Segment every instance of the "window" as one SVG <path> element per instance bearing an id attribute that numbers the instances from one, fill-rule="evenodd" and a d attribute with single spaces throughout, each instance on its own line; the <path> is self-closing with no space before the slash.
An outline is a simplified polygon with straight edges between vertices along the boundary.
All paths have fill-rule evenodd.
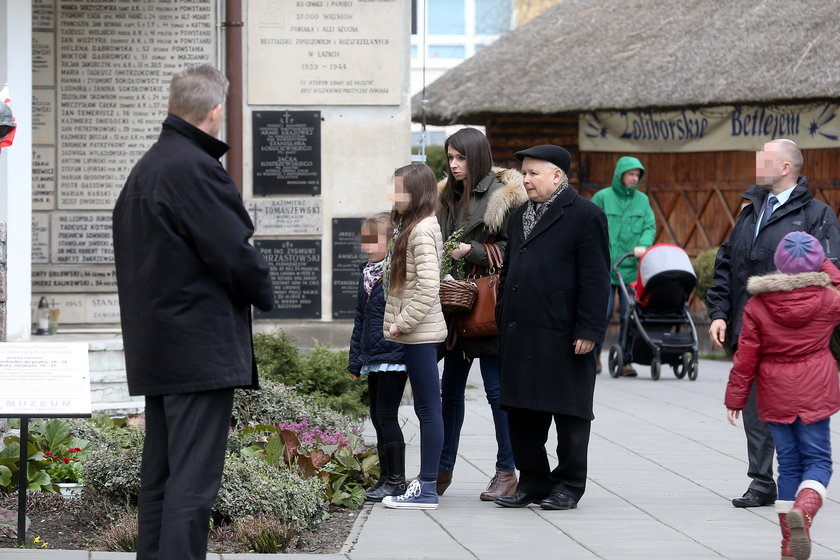
<path id="1" fill-rule="evenodd" d="M 431 35 L 463 35 L 466 31 L 466 24 L 464 0 L 428 0 L 428 33 Z"/>
<path id="2" fill-rule="evenodd" d="M 481 35 L 500 35 L 508 32 L 511 28 L 511 17 L 512 13 L 511 0 L 474 0 L 475 4 L 475 33 Z"/>
<path id="3" fill-rule="evenodd" d="M 465 47 L 462 45 L 429 45 L 429 58 L 434 59 L 465 59 Z"/>

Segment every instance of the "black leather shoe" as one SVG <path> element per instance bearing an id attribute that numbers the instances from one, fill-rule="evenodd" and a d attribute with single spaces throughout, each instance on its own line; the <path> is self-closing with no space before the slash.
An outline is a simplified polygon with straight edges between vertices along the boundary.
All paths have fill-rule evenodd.
<path id="1" fill-rule="evenodd" d="M 517 490 L 515 493 L 509 496 L 502 496 L 493 500 L 497 505 L 510 508 L 520 508 L 528 506 L 530 504 L 539 503 L 543 500 L 544 496 L 525 493 L 525 492 Z"/>
<path id="2" fill-rule="evenodd" d="M 556 492 L 557 493 L 552 493 L 546 498 L 540 502 L 540 508 L 547 510 L 564 510 L 575 509 L 577 506 L 577 502 L 570 496 L 564 493 Z"/>
<path id="3" fill-rule="evenodd" d="M 733 499 L 732 502 L 733 506 L 741 508 L 757 507 L 769 505 L 773 505 L 776 500 L 776 496 L 752 489 L 748 489 L 742 497 Z"/>

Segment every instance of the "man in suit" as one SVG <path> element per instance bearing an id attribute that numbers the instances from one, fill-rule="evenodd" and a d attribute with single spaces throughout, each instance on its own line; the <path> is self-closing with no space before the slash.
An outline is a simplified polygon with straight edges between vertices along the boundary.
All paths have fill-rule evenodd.
<path id="1" fill-rule="evenodd" d="M 508 226 L 508 238 L 498 297 L 497 320 L 500 330 L 500 367 L 501 387 L 500 404 L 507 409 L 515 464 L 521 473 L 518 488 L 514 495 L 498 497 L 494 503 L 504 507 L 522 507 L 535 503 L 548 510 L 574 509 L 585 492 L 588 448 L 595 381 L 595 358 L 592 351 L 603 339 L 610 282 L 607 220 L 602 210 L 569 187 L 568 179 L 571 157 L 565 149 L 551 145 L 540 145 L 514 154 L 522 163 L 523 182 L 530 200 L 512 212 Z M 558 466 L 550 469 L 545 446 L 552 420 L 556 429 Z"/>
<path id="2" fill-rule="evenodd" d="M 259 252 L 248 243 L 254 228 L 231 178 L 218 160 L 229 147 L 216 138 L 223 121 L 227 79 L 212 66 L 198 66 L 178 73 L 171 80 L 167 115 L 159 139 L 133 168 L 113 211 L 113 237 L 129 393 L 145 396 L 146 437 L 143 451 L 139 497 L 137 560 L 205 560 L 210 514 L 221 480 L 235 388 L 257 386 L 250 323 L 251 304 L 268 311 L 275 301 L 268 266 Z"/>
<path id="3" fill-rule="evenodd" d="M 808 189 L 807 177 L 798 175 L 803 165 L 803 156 L 795 143 L 787 138 L 767 142 L 756 155 L 756 185 L 741 195 L 751 202 L 740 213 L 732 231 L 717 253 L 712 287 L 706 293 L 711 322 L 709 332 L 712 341 L 719 349 L 728 343 L 735 352 L 741 330 L 743 310 L 749 297 L 746 288 L 748 278 L 774 271 L 774 253 L 781 239 L 792 231 L 803 231 L 817 238 L 823 246 L 825 255 L 836 263 L 840 244 L 840 225 L 833 210 L 829 206 L 813 197 Z M 743 411 L 743 422 L 747 440 L 749 486 L 743 496 L 732 500 L 734 507 L 754 507 L 774 504 L 777 494 L 773 473 L 774 442 L 768 426 L 758 418 L 754 387 Z"/>

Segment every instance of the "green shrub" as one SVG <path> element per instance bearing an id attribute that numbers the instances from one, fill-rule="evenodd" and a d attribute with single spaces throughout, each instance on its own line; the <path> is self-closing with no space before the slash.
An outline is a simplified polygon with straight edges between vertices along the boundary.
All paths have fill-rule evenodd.
<path id="1" fill-rule="evenodd" d="M 235 427 L 241 428 L 251 424 L 280 424 L 284 422 L 298 423 L 305 418 L 310 425 L 345 433 L 360 433 L 361 425 L 358 420 L 327 407 L 316 403 L 314 397 L 300 394 L 293 388 L 277 382 L 261 381 L 261 390 L 239 390 L 235 392 L 233 417 Z"/>
<path id="2" fill-rule="evenodd" d="M 246 544 L 249 550 L 256 553 L 269 554 L 277 553 L 285 549 L 289 543 L 296 535 L 295 529 L 276 517 L 268 515 L 259 515 L 251 519 L 245 519 L 234 524 L 237 536 Z"/>
<path id="3" fill-rule="evenodd" d="M 127 448 L 122 448 L 98 442 L 89 449 L 82 462 L 83 470 L 86 482 L 86 492 L 89 486 L 108 500 L 115 503 L 136 503 L 140 482 L 140 469 L 142 453 L 142 432 L 137 431 L 137 445 Z"/>
<path id="4" fill-rule="evenodd" d="M 713 274 L 716 255 L 719 248 L 717 247 L 700 252 L 694 260 L 693 265 L 697 278 L 697 282 L 693 293 L 705 306 L 706 302 L 706 296 L 708 289 L 713 286 Z"/>
<path id="5" fill-rule="evenodd" d="M 223 521 L 239 520 L 260 515 L 272 515 L 287 522 L 297 530 L 313 527 L 327 516 L 327 505 L 325 499 L 323 483 L 317 478 L 303 478 L 288 468 L 277 468 L 258 457 L 228 455 L 225 464 L 222 482 L 214 510 L 214 517 Z"/>
<path id="6" fill-rule="evenodd" d="M 254 355 L 261 378 L 278 381 L 283 381 L 287 375 L 300 370 L 300 358 L 296 345 L 281 329 L 275 334 L 258 333 L 253 335 Z"/>
<path id="7" fill-rule="evenodd" d="M 254 336 L 255 356 L 261 379 L 279 382 L 295 388 L 297 392 L 313 396 L 316 403 L 355 417 L 364 417 L 368 413 L 367 402 L 367 384 L 351 377 L 348 373 L 348 351 L 335 351 L 323 345 L 316 345 L 315 349 L 305 356 L 301 356 L 294 344 L 282 330 L 275 334 L 259 334 Z"/>

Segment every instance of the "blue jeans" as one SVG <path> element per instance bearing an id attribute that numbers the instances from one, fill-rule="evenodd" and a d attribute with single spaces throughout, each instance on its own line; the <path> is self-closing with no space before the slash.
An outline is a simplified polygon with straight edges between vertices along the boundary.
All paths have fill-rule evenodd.
<path id="1" fill-rule="evenodd" d="M 439 469 L 452 471 L 456 462 L 461 430 L 465 415 L 465 389 L 473 358 L 465 358 L 461 349 L 457 347 L 445 353 L 441 387 L 443 412 L 444 440 Z M 487 400 L 490 406 L 494 422 L 497 448 L 496 470 L 507 471 L 514 469 L 514 463 L 509 434 L 507 412 L 501 409 L 498 403 L 500 390 L 498 356 L 485 355 L 478 357 Z"/>
<path id="2" fill-rule="evenodd" d="M 619 301 L 620 327 L 619 336 L 617 344 L 621 345 L 623 340 L 626 327 L 626 317 L 628 302 L 624 290 L 622 290 L 620 285 L 611 285 L 610 294 L 608 302 L 608 307 L 606 321 L 607 329 L 614 312 L 615 302 L 615 294 L 618 293 Z"/>
<path id="3" fill-rule="evenodd" d="M 814 480 L 827 487 L 832 474 L 831 442 L 829 418 L 807 425 L 798 418 L 791 424 L 768 422 L 775 441 L 778 464 L 778 499 L 783 500 L 795 500 L 797 489 L 803 480 Z"/>
<path id="4" fill-rule="evenodd" d="M 405 360 L 414 400 L 414 409 L 420 424 L 420 467 L 419 480 L 426 482 L 436 481 L 443 440 L 443 426 L 441 410 L 440 388 L 437 363 L 437 344 L 423 343 L 421 344 L 404 344 Z"/>

